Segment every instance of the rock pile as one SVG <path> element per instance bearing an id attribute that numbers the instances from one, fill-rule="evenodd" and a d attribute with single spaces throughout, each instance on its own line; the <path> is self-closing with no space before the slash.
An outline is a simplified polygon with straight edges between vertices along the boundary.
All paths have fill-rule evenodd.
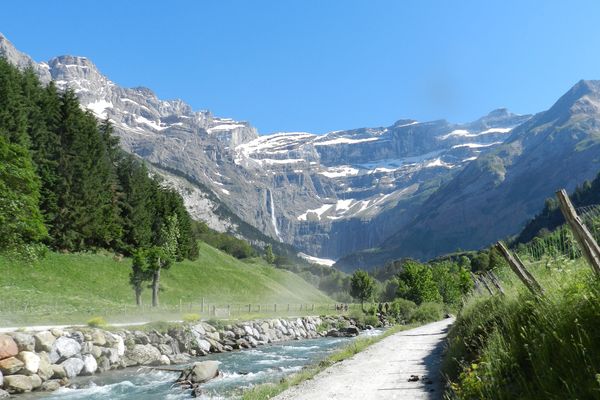
<path id="1" fill-rule="evenodd" d="M 171 327 L 167 332 L 132 330 L 108 331 L 95 328 L 85 328 L 55 329 L 37 332 L 14 332 L 0 335 L 0 399 L 10 394 L 28 392 L 35 390 L 51 391 L 68 384 L 71 378 L 81 375 L 90 375 L 108 370 L 143 365 L 157 366 L 189 362 L 191 357 L 240 349 L 247 349 L 274 342 L 298 339 L 306 339 L 324 336 L 353 336 L 359 333 L 355 322 L 347 317 L 306 317 L 294 319 L 268 319 L 228 324 L 217 327 L 205 322 Z"/>

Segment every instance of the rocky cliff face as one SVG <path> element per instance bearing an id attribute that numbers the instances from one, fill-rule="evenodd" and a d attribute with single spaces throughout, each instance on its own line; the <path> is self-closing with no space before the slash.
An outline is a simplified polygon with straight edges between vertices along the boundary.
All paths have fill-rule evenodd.
<path id="1" fill-rule="evenodd" d="M 181 191 L 193 216 L 205 220 L 213 229 L 235 231 L 238 224 L 214 212 L 223 204 L 240 218 L 269 236 L 293 245 L 309 255 L 335 259 L 354 251 L 376 246 L 411 220 L 423 202 L 442 185 L 449 181 L 481 155 L 501 145 L 510 135 L 513 128 L 527 120 L 530 116 L 519 116 L 502 109 L 469 124 L 453 124 L 446 121 L 421 122 L 403 119 L 388 127 L 364 128 L 318 135 L 307 133 L 283 133 L 261 136 L 247 123 L 216 117 L 207 111 L 195 111 L 181 100 L 161 100 L 148 88 L 121 88 L 101 73 L 91 61 L 84 57 L 62 56 L 38 65 L 0 35 L 0 54 L 21 67 L 33 66 L 44 83 L 53 80 L 60 89 L 74 90 L 83 105 L 101 119 L 110 118 L 123 148 L 151 162 L 159 173 Z M 165 170 L 180 172 L 191 179 L 182 180 Z"/>
<path id="2" fill-rule="evenodd" d="M 517 233 L 531 217 L 541 210 L 546 198 L 553 197 L 556 190 L 563 188 L 570 190 L 585 180 L 594 178 L 600 169 L 600 81 L 580 81 L 554 104 L 549 110 L 538 114 L 515 129 L 507 140 L 468 165 L 445 186 L 430 196 L 421 207 L 417 215 L 383 243 L 379 251 L 365 255 L 351 255 L 338 264 L 348 269 L 377 265 L 400 256 L 426 258 L 453 251 L 460 247 L 464 249 L 478 249 L 504 237 Z"/>

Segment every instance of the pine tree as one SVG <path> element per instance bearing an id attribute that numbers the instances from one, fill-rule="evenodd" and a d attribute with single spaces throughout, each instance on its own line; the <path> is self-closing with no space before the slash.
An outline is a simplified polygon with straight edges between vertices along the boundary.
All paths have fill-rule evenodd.
<path id="1" fill-rule="evenodd" d="M 29 244 L 41 241 L 47 234 L 38 205 L 39 199 L 39 181 L 37 177 L 28 150 L 16 144 L 9 144 L 5 137 L 0 136 L 0 250 L 23 252 Z"/>

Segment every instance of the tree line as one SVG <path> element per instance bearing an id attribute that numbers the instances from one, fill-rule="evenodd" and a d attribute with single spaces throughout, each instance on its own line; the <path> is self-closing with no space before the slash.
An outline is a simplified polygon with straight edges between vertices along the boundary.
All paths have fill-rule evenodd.
<path id="1" fill-rule="evenodd" d="M 139 159 L 120 150 L 111 123 L 107 120 L 99 122 L 91 112 L 82 108 L 73 90 L 58 91 L 53 82 L 43 87 L 32 69 L 22 71 L 0 58 L 0 251 L 35 257 L 45 247 L 58 251 L 83 251 L 106 249 L 131 256 L 136 260 L 131 276 L 132 286 L 137 289 L 144 281 L 151 281 L 157 304 L 160 270 L 167 267 L 174 261 L 198 258 L 198 249 L 191 219 L 179 194 L 161 184 L 158 178 L 150 176 L 147 168 Z"/>

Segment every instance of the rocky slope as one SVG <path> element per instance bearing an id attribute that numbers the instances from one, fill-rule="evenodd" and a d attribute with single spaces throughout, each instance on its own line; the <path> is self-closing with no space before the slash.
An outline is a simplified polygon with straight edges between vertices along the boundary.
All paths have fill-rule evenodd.
<path id="1" fill-rule="evenodd" d="M 547 112 L 532 117 L 515 115 L 504 109 L 496 110 L 472 123 L 456 124 L 445 121 L 420 122 L 412 120 L 401 120 L 387 127 L 365 128 L 316 135 L 309 133 L 281 133 L 263 136 L 247 123 L 216 117 L 207 111 L 196 111 L 180 100 L 161 100 L 148 88 L 122 88 L 100 73 L 91 61 L 83 57 L 62 56 L 37 64 L 0 35 L 0 54 L 21 67 L 32 65 L 45 83 L 52 79 L 59 88 L 73 90 L 85 106 L 98 116 L 112 121 L 125 149 L 149 161 L 168 182 L 183 193 L 191 214 L 206 221 L 212 228 L 242 235 L 241 226 L 250 226 L 272 238 L 292 245 L 308 255 L 334 260 L 353 253 L 339 264 L 349 268 L 382 263 L 395 257 L 406 256 L 425 258 L 458 248 L 479 248 L 502 236 L 516 232 L 539 209 L 541 202 L 560 186 L 571 188 L 575 183 L 594 176 L 597 171 L 597 83 L 581 82 Z M 354 252 L 373 248 L 364 254 Z"/>
<path id="2" fill-rule="evenodd" d="M 600 81 L 580 81 L 564 95 L 547 111 L 538 114 L 515 129 L 504 143 L 488 152 L 469 165 L 443 187 L 427 199 L 415 217 L 394 235 L 387 239 L 380 250 L 366 254 L 349 256 L 338 264 L 349 269 L 380 264 L 400 256 L 426 258 L 455 250 L 459 247 L 465 249 L 477 249 L 503 237 L 517 233 L 542 207 L 546 198 L 553 197 L 556 190 L 565 188 L 571 191 L 578 183 L 595 177 L 600 169 Z"/>

